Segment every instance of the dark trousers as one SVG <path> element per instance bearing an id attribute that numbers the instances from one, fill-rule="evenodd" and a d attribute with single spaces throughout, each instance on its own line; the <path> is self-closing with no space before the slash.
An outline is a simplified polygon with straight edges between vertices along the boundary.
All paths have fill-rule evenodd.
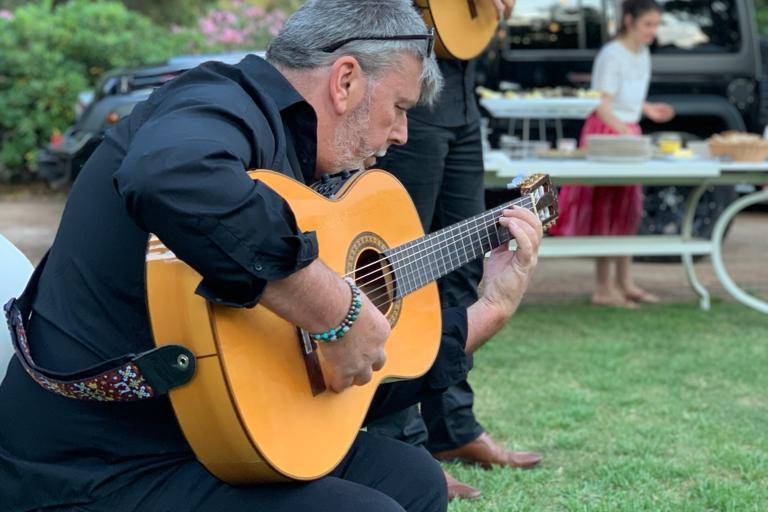
<path id="1" fill-rule="evenodd" d="M 72 512 L 150 511 L 243 512 L 328 512 L 444 512 L 447 507 L 445 480 L 440 468 L 424 448 L 410 446 L 398 441 L 361 432 L 342 464 L 328 476 L 314 481 L 237 487 L 226 484 L 216 479 L 196 460 L 174 465 L 173 471 L 147 472 L 135 486 L 143 490 L 138 494 L 134 488 L 125 492 L 116 492 L 97 502 L 78 506 L 44 509 Z M 402 467 L 409 467 L 407 482 L 403 478 Z"/>
<path id="2" fill-rule="evenodd" d="M 20 425 L 28 425 L 28 429 L 0 428 L 0 512 L 19 512 L 32 508 L 25 503 L 60 503 L 37 511 L 80 512 L 178 511 L 279 512 L 444 512 L 447 508 L 447 494 L 444 477 L 438 464 L 426 450 L 395 440 L 360 432 L 342 462 L 327 476 L 311 482 L 296 482 L 247 486 L 232 486 L 219 481 L 188 453 L 169 447 L 168 452 L 148 455 L 143 459 L 125 460 L 110 454 L 111 465 L 124 466 L 113 479 L 126 481 L 121 485 L 101 482 L 72 496 L 67 481 L 82 477 L 78 472 L 103 471 L 101 461 L 84 460 L 70 465 L 58 464 L 57 456 L 23 455 L 32 458 L 28 465 L 22 462 L 15 466 L 16 455 L 6 450 L 6 443 L 22 453 L 35 452 L 23 442 L 28 437 L 29 443 L 46 444 L 40 431 L 57 427 L 46 416 L 49 403 L 66 408 L 77 403 L 44 390 L 31 380 L 14 356 L 5 380 L 0 388 L 0 424 L 14 427 L 18 416 Z M 403 409 L 435 393 L 425 377 L 383 385 L 377 390 L 366 421 Z M 97 431 L 87 434 L 89 418 L 84 417 L 82 437 L 106 437 L 108 442 L 120 443 L 114 432 Z M 146 424 L 146 436 L 152 436 L 158 430 L 156 425 Z M 25 480 L 15 472 L 29 467 L 30 477 Z M 62 499 L 63 491 L 70 496 Z"/>
<path id="3" fill-rule="evenodd" d="M 409 118 L 409 137 L 405 146 L 392 146 L 377 166 L 392 173 L 404 184 L 415 204 L 425 231 L 430 232 L 463 220 L 484 210 L 484 182 L 480 126 L 478 122 L 455 128 L 439 127 Z M 484 431 L 473 414 L 473 391 L 467 381 L 449 388 L 444 394 L 421 401 L 421 412 L 414 407 L 369 424 L 368 432 L 395 438 L 414 445 L 425 445 L 431 453 L 459 447 L 477 438 Z M 442 306 L 468 306 L 477 299 L 477 286 L 482 275 L 482 261 L 477 261 L 460 268 L 438 281 Z"/>

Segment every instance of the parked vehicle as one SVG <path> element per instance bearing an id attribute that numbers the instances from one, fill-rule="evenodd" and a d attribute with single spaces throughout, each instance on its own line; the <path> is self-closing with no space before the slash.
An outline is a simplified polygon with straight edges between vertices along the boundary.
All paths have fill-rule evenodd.
<path id="1" fill-rule="evenodd" d="M 671 123 L 660 126 L 646 120 L 642 123 L 644 132 L 679 131 L 685 139 L 703 138 L 724 130 L 751 131 L 761 133 L 768 119 L 768 83 L 764 78 L 763 64 L 768 45 L 761 43 L 755 22 L 755 11 L 752 0 L 657 0 L 663 10 L 657 41 L 651 48 L 653 73 L 648 101 L 661 101 L 673 105 L 678 115 Z M 529 0 L 517 4 L 513 18 L 502 32 L 502 36 L 486 54 L 479 68 L 480 83 L 491 89 L 510 87 L 525 89 L 560 86 L 589 87 L 592 63 L 600 47 L 615 35 L 620 23 L 620 0 Z M 690 187 L 646 187 L 646 213 L 640 232 L 649 233 L 679 233 L 683 209 Z M 695 233 L 706 236 L 711 233 L 714 220 L 737 193 L 732 187 L 716 187 L 703 198 Z M 577 136 L 582 123 L 565 121 L 566 136 Z"/>
<path id="2" fill-rule="evenodd" d="M 214 60 L 232 64 L 240 62 L 249 52 L 235 52 L 233 53 L 206 55 L 186 55 L 174 57 L 161 64 L 108 72 L 99 82 L 93 91 L 85 91 L 81 93 L 75 106 L 76 123 L 62 134 L 55 134 L 46 148 L 39 151 L 37 155 L 38 174 L 56 188 L 74 181 L 82 167 L 101 141 L 106 130 L 131 112 L 135 105 L 148 98 L 152 91 L 187 70 L 204 62 Z M 250 52 L 262 56 L 264 52 Z"/>

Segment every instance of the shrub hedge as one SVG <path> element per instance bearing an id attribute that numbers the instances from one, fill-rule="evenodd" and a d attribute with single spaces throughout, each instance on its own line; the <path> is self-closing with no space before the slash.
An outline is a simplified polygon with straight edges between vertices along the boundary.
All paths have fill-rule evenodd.
<path id="1" fill-rule="evenodd" d="M 36 149 L 44 145 L 55 131 L 64 131 L 74 120 L 73 106 L 79 92 L 91 87 L 103 73 L 111 69 L 162 61 L 185 47 L 185 43 L 168 29 L 157 26 L 144 16 L 126 9 L 122 3 L 109 1 L 72 0 L 55 8 L 49 0 L 31 3 L 0 14 L 0 181 L 18 181 L 33 177 L 33 158 Z"/>

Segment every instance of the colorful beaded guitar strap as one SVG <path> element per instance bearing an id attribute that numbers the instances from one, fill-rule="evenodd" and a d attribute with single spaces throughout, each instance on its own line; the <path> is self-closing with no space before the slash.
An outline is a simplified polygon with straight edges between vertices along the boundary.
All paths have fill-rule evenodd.
<path id="1" fill-rule="evenodd" d="M 47 260 L 47 253 L 35 270 L 25 290 L 18 299 L 11 299 L 4 307 L 6 317 L 16 355 L 27 373 L 40 385 L 47 390 L 72 399 L 112 402 L 146 400 L 166 393 L 171 389 L 189 381 L 195 373 L 195 355 L 181 345 L 166 345 L 138 354 L 126 354 L 83 370 L 71 373 L 52 372 L 39 366 L 33 361 L 26 331 L 32 312 L 32 305 L 43 268 Z"/>

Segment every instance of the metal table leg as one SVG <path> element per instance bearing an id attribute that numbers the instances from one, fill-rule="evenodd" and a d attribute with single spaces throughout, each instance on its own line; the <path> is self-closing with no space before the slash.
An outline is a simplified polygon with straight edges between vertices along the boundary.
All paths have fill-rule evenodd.
<path id="1" fill-rule="evenodd" d="M 685 215 L 683 221 L 681 229 L 681 233 L 683 240 L 692 240 L 692 229 L 698 204 L 703 194 L 709 185 L 706 180 L 696 188 L 687 199 Z M 710 294 L 697 278 L 693 262 L 693 257 L 690 253 L 681 255 L 681 256 L 686 275 L 690 285 L 699 296 L 699 303 L 702 310 L 710 310 Z"/>
<path id="2" fill-rule="evenodd" d="M 734 282 L 725 267 L 722 257 L 722 244 L 728 224 L 737 214 L 747 207 L 761 202 L 768 201 L 768 189 L 753 193 L 732 202 L 719 217 L 714 227 L 712 240 L 713 244 L 712 263 L 718 278 L 728 292 L 740 302 L 761 312 L 768 314 L 768 303 L 746 292 Z"/>

